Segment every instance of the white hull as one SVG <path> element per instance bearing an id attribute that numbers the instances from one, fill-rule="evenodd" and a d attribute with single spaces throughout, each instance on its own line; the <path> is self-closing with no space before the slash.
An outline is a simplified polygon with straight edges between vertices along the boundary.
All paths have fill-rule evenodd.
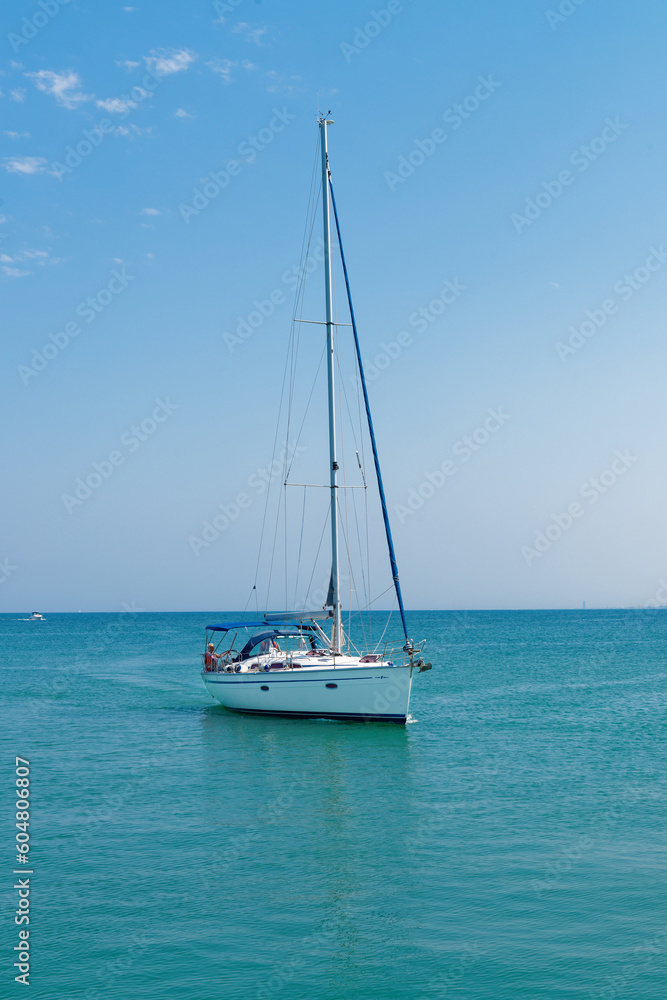
<path id="1" fill-rule="evenodd" d="M 203 671 L 202 678 L 209 693 L 226 708 L 234 711 L 257 714 L 367 721 L 375 720 L 405 723 L 407 719 L 412 679 L 412 668 L 377 663 L 365 664 L 324 668 L 309 667 L 298 670 L 289 670 L 230 673 Z"/>

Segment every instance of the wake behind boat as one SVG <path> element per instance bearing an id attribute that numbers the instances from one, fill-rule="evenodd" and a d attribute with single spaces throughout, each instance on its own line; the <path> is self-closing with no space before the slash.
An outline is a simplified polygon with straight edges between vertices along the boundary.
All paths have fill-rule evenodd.
<path id="1" fill-rule="evenodd" d="M 220 704 L 233 711 L 256 714 L 406 723 L 414 672 L 432 668 L 421 656 L 424 643 L 414 644 L 409 637 L 363 366 L 329 165 L 327 129 L 333 122 L 324 115 L 318 121 L 320 131 L 321 193 L 324 233 L 325 321 L 294 319 L 295 324 L 307 323 L 326 327 L 326 356 L 329 454 L 329 485 L 290 482 L 292 462 L 283 469 L 283 487 L 297 486 L 303 489 L 303 510 L 297 564 L 301 562 L 307 490 L 329 490 L 328 520 L 331 540 L 330 576 L 324 607 L 316 611 L 296 611 L 267 614 L 255 621 L 212 624 L 207 627 L 202 677 L 207 690 Z M 338 341 L 338 327 L 351 326 L 353 334 L 353 355 L 356 368 L 355 383 L 362 394 L 359 400 L 360 423 L 362 399 L 371 447 L 394 592 L 403 631 L 402 646 L 385 642 L 386 627 L 379 641 L 371 642 L 369 633 L 362 629 L 362 649 L 352 643 L 349 629 L 344 634 L 341 596 L 340 537 L 349 562 L 352 537 L 348 525 L 351 515 L 345 500 L 345 517 L 341 517 L 340 491 L 368 490 L 358 447 L 355 453 L 361 483 L 352 485 L 342 474 L 338 445 L 343 418 L 336 406 L 337 388 L 346 393 L 340 382 L 341 350 Z M 335 318 L 332 228 L 333 216 L 351 323 L 338 323 Z M 290 401 L 294 397 L 296 348 L 292 344 L 290 360 Z M 351 566 L 348 574 L 351 595 L 357 591 Z M 379 597 L 360 608 L 356 615 L 362 615 Z M 275 535 L 268 589 L 275 562 Z M 353 507 L 359 533 L 358 511 Z M 363 567 L 360 574 L 366 588 Z"/>

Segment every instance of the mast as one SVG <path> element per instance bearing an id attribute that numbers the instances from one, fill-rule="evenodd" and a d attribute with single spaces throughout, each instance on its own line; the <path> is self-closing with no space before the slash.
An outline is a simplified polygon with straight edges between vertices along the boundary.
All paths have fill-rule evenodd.
<path id="1" fill-rule="evenodd" d="M 327 126 L 334 123 L 324 115 L 318 119 L 321 137 L 322 181 L 322 195 L 325 259 L 325 288 L 327 355 L 330 467 L 332 571 L 327 603 L 333 606 L 334 616 L 332 634 L 332 649 L 334 653 L 341 650 L 342 639 L 340 598 L 339 589 L 339 567 L 337 473 L 339 468 L 337 460 L 335 424 L 335 369 L 333 320 L 330 200 L 329 195 L 329 171 L 327 137 Z"/>

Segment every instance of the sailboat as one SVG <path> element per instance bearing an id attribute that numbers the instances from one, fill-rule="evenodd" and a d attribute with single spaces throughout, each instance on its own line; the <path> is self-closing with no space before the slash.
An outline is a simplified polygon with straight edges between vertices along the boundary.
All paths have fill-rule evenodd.
<path id="1" fill-rule="evenodd" d="M 378 454 L 329 163 L 328 127 L 334 123 L 326 114 L 318 117 L 323 221 L 325 317 L 328 414 L 330 511 L 331 571 L 325 607 L 311 611 L 298 610 L 266 614 L 254 621 L 239 621 L 207 625 L 202 665 L 202 681 L 212 697 L 229 710 L 251 714 L 344 720 L 381 721 L 403 724 L 407 723 L 413 673 L 432 669 L 422 656 L 424 641 L 415 644 L 409 636 Z M 343 629 L 339 543 L 339 493 L 348 487 L 339 480 L 340 469 L 337 442 L 337 386 L 336 327 L 351 325 L 358 376 L 372 452 L 392 579 L 403 632 L 402 644 L 390 649 L 377 643 L 365 649 L 354 647 Z M 334 318 L 332 220 L 335 228 L 351 323 L 339 325 Z"/>

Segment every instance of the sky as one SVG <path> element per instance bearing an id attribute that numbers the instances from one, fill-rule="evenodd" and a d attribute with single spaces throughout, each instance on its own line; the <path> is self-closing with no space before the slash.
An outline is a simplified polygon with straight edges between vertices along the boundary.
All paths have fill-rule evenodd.
<path id="1" fill-rule="evenodd" d="M 665 105 L 667 8 L 662 0 L 469 0 L 335 1 L 225 0 L 109 2 L 43 0 L 6 5 L 2 15 L 0 263 L 3 345 L 2 534 L 0 538 L 0 608 L 6 612 L 243 609 L 252 586 L 263 510 L 260 482 L 270 463 L 318 130 L 317 111 L 331 112 L 330 156 L 406 606 L 413 609 L 576 608 L 667 604 L 667 544 L 663 538 L 667 474 L 666 320 L 667 254 Z M 221 507 L 236 516 L 205 545 L 192 544 Z M 322 292 L 322 269 L 307 279 L 314 310 Z M 317 453 L 318 425 L 312 424 L 311 454 Z"/>

